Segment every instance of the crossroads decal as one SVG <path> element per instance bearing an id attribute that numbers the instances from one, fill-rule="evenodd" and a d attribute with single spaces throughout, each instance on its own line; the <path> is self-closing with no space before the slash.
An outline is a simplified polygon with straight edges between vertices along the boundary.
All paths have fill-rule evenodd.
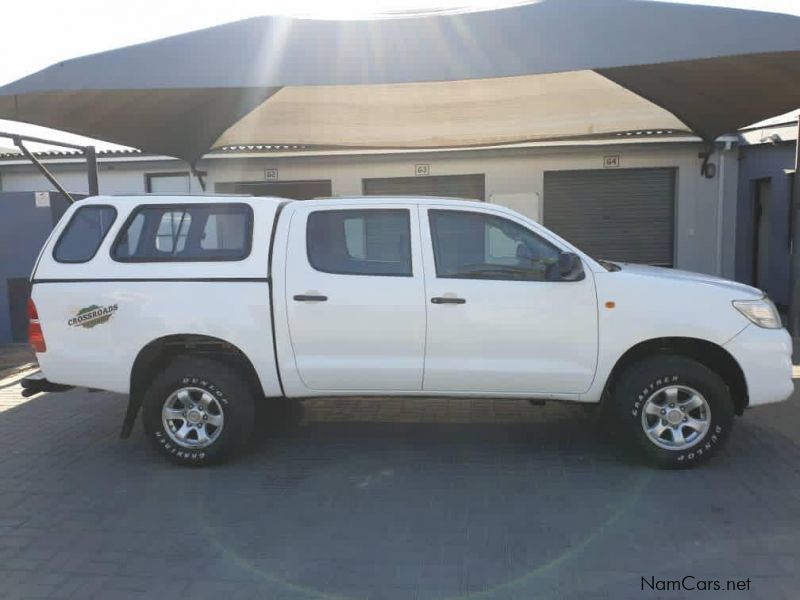
<path id="1" fill-rule="evenodd" d="M 68 326 L 77 327 L 91 328 L 97 325 L 108 322 L 112 315 L 118 309 L 118 305 L 114 304 L 101 307 L 97 305 L 93 305 L 80 309 L 74 317 L 68 320 Z"/>

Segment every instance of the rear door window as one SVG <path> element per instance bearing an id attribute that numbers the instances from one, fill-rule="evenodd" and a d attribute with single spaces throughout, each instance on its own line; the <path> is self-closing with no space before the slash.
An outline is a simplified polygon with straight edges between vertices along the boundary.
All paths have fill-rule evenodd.
<path id="1" fill-rule="evenodd" d="M 148 205 L 137 208 L 122 229 L 115 243 L 112 253 L 114 260 L 126 262 L 207 261 L 224 261 L 241 260 L 249 256 L 252 236 L 252 210 L 247 204 L 183 204 L 179 205 Z"/>
<path id="2" fill-rule="evenodd" d="M 82 263 L 87 262 L 93 258 L 111 226 L 116 218 L 117 212 L 114 207 L 105 205 L 89 205 L 78 208 L 63 231 L 54 249 L 53 256 L 56 261 L 62 263 Z"/>
<path id="3" fill-rule="evenodd" d="M 347 210 L 321 210 L 310 213 L 307 223 L 307 251 L 309 263 L 316 270 L 329 273 L 352 275 L 397 276 L 412 276 L 412 267 L 410 233 L 410 212 L 406 209 L 351 209 Z"/>

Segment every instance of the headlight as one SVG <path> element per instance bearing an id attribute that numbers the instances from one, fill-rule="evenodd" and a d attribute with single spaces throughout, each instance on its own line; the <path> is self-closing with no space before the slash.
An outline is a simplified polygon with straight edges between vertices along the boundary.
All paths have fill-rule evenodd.
<path id="1" fill-rule="evenodd" d="M 778 329 L 782 327 L 780 317 L 776 308 L 772 301 L 765 297 L 758 300 L 741 300 L 733 301 L 733 306 L 742 314 L 752 322 L 760 327 L 771 329 Z"/>

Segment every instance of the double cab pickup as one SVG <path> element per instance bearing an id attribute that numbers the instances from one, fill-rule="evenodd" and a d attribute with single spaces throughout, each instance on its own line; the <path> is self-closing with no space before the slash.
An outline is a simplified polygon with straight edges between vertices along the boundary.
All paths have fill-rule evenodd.
<path id="1" fill-rule="evenodd" d="M 760 291 L 746 285 L 689 272 L 594 259 L 534 221 L 501 206 L 471 201 L 404 197 L 363 197 L 294 201 L 271 198 L 150 195 L 83 199 L 69 208 L 45 244 L 32 273 L 29 333 L 43 376 L 25 381 L 28 393 L 80 385 L 129 395 L 121 435 L 128 436 L 140 412 L 146 433 L 160 451 L 180 463 L 201 464 L 228 459 L 249 440 L 256 404 L 278 398 L 373 396 L 472 397 L 566 401 L 596 405 L 598 418 L 619 441 L 630 444 L 638 457 L 664 467 L 692 466 L 711 457 L 729 438 L 735 417 L 749 408 L 786 399 L 792 392 L 791 342 L 771 301 Z"/>

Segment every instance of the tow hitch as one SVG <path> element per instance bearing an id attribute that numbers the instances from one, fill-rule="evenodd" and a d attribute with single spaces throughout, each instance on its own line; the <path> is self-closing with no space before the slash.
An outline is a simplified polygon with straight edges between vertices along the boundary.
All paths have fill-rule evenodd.
<path id="1" fill-rule="evenodd" d="M 42 392 L 58 392 L 67 391 L 75 386 L 54 383 L 49 381 L 40 374 L 21 379 L 21 385 L 23 389 L 21 393 L 23 397 L 29 397 Z"/>

